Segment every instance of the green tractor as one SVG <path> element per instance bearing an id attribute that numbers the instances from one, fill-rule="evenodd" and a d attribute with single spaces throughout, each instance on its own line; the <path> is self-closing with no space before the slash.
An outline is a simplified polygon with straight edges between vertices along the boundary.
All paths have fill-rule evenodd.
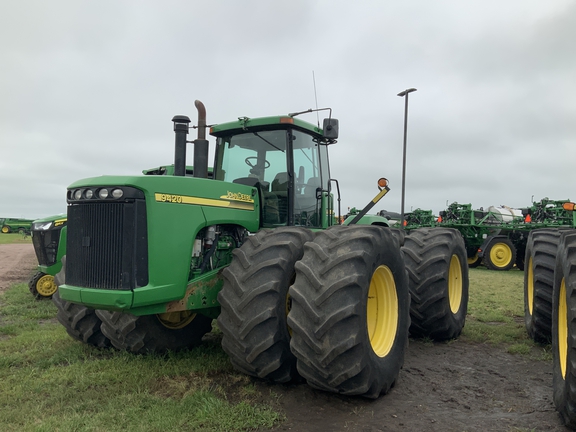
<path id="1" fill-rule="evenodd" d="M 61 270 L 62 266 L 61 259 L 65 252 L 66 242 L 66 234 L 67 214 L 60 214 L 53 216 L 36 220 L 32 223 L 31 228 L 32 241 L 38 262 L 38 268 L 36 272 L 29 282 L 29 290 L 36 299 L 50 299 L 56 291 L 57 287 L 54 280 L 55 275 Z"/>
<path id="2" fill-rule="evenodd" d="M 222 347 L 238 370 L 261 379 L 283 384 L 301 376 L 313 387 L 337 393 L 375 398 L 391 389 L 402 365 L 409 334 L 441 340 L 457 337 L 464 327 L 468 297 L 468 275 L 463 237 L 455 229 L 427 228 L 410 232 L 389 228 L 386 217 L 366 217 L 366 213 L 389 189 L 384 179 L 379 183 L 380 191 L 364 210 L 341 224 L 333 204 L 340 201 L 339 184 L 330 175 L 328 149 L 338 139 L 338 120 L 328 117 L 321 128 L 296 117 L 311 110 L 282 116 L 247 118 L 212 126 L 209 133 L 217 139 L 212 173 L 208 168 L 208 148 L 205 106 L 198 100 L 198 138 L 194 140 L 194 177 L 186 176 L 186 150 L 190 119 L 185 116 L 174 116 L 175 158 L 173 174 L 134 176 L 104 176 L 77 181 L 67 189 L 68 219 L 67 254 L 57 280 L 59 288 L 53 299 L 58 308 L 58 319 L 73 338 L 100 347 L 109 346 L 135 353 L 163 352 L 185 349 L 199 344 L 215 318 L 222 333 Z"/>

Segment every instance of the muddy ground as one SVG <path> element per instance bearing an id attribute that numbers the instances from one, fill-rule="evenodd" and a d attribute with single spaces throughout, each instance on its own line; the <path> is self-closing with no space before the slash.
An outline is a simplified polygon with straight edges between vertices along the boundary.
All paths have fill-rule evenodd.
<path id="1" fill-rule="evenodd" d="M 396 385 L 391 392 L 375 401 L 344 397 L 314 390 L 305 384 L 280 386 L 257 382 L 263 400 L 271 401 L 287 418 L 277 429 L 281 431 L 530 431 L 566 431 L 552 403 L 551 362 L 534 360 L 524 356 L 507 354 L 502 347 L 468 343 L 459 340 L 448 343 L 434 343 L 410 340 L 405 362 Z M 15 282 L 27 282 L 35 270 L 36 261 L 31 244 L 0 245 L 0 292 Z M 534 358 L 539 354 L 535 347 Z"/>

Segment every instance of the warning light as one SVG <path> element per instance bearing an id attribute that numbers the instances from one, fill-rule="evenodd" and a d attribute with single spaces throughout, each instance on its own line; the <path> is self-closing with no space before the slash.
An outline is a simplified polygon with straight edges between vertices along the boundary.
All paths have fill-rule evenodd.
<path id="1" fill-rule="evenodd" d="M 563 204 L 563 209 L 569 211 L 574 211 L 576 206 L 576 204 L 571 202 L 568 202 Z"/>
<path id="2" fill-rule="evenodd" d="M 388 180 L 385 178 L 380 178 L 378 181 L 378 186 L 381 188 L 383 188 L 387 186 L 388 184 Z"/>

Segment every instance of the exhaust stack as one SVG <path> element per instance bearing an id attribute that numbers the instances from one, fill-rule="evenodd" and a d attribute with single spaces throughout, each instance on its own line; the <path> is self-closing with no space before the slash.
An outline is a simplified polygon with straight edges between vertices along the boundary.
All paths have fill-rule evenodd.
<path id="1" fill-rule="evenodd" d="M 194 142 L 194 177 L 204 178 L 208 178 L 208 165 L 209 143 L 206 139 L 206 110 L 204 105 L 200 100 L 195 100 L 195 105 L 198 111 L 198 138 Z"/>
<path id="2" fill-rule="evenodd" d="M 194 145 L 194 177 L 208 178 L 208 156 L 209 144 L 206 138 L 206 110 L 202 101 L 196 100 L 195 105 L 198 111 L 198 138 L 192 142 Z M 175 148 L 174 171 L 174 176 L 185 176 L 186 172 L 186 148 L 189 125 L 191 121 L 189 117 L 181 115 L 177 115 L 173 117 L 175 136 Z"/>
<path id="3" fill-rule="evenodd" d="M 187 116 L 178 115 L 173 117 L 175 137 L 175 148 L 174 171 L 174 176 L 185 176 L 186 168 L 186 147 L 187 141 L 186 139 L 188 132 L 190 120 Z"/>

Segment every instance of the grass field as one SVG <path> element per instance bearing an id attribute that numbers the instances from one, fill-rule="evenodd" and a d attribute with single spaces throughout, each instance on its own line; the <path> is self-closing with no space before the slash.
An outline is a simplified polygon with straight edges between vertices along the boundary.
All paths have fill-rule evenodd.
<path id="1" fill-rule="evenodd" d="M 31 243 L 32 241 L 30 236 L 29 235 L 25 236 L 19 233 L 10 233 L 6 234 L 4 233 L 0 233 L 0 244 L 7 244 L 20 243 L 18 244 L 27 243 Z"/>
<path id="2" fill-rule="evenodd" d="M 24 284 L 16 284 L 0 297 L 0 430 L 37 431 L 155 431 L 175 430 L 216 431 L 267 429 L 281 423 L 284 416 L 276 410 L 278 396 L 272 392 L 264 400 L 248 377 L 234 371 L 221 348 L 218 330 L 203 346 L 188 352 L 159 356 L 132 355 L 111 350 L 99 350 L 72 340 L 54 318 L 57 310 L 50 301 L 35 301 Z M 526 337 L 523 322 L 522 271 L 495 272 L 471 268 L 469 314 L 461 340 L 473 343 L 492 343 L 518 355 L 531 355 L 535 345 Z"/>

